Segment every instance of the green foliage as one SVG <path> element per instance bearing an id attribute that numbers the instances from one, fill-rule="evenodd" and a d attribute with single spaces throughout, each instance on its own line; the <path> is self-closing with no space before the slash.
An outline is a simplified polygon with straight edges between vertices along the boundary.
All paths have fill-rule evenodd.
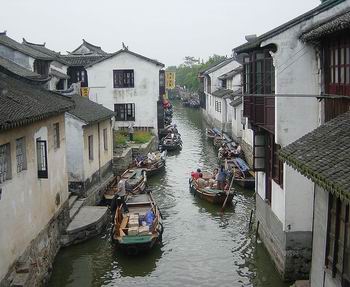
<path id="1" fill-rule="evenodd" d="M 127 141 L 127 136 L 125 132 L 124 132 L 119 131 L 114 133 L 114 145 L 126 145 Z"/>
<path id="2" fill-rule="evenodd" d="M 188 90 L 195 92 L 199 90 L 199 81 L 198 76 L 199 72 L 204 70 L 211 66 L 212 66 L 227 58 L 224 56 L 217 55 L 213 54 L 206 62 L 202 62 L 194 57 L 190 56 L 186 56 L 183 63 L 177 67 L 173 66 L 168 67 L 167 70 L 176 72 L 176 84 L 183 87 L 185 86 Z"/>
<path id="3" fill-rule="evenodd" d="M 146 143 L 150 141 L 152 137 L 152 134 L 150 132 L 142 131 L 136 131 L 134 134 L 133 138 L 135 143 L 139 143 L 141 144 Z"/>

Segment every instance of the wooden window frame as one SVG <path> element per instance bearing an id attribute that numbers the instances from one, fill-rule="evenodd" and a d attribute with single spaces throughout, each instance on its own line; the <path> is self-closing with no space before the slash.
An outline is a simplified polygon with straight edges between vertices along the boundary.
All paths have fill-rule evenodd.
<path id="1" fill-rule="evenodd" d="M 0 183 L 4 182 L 11 179 L 12 177 L 11 155 L 11 147 L 10 143 L 8 143 L 0 145 Z"/>
<path id="2" fill-rule="evenodd" d="M 347 259 L 350 253 L 350 239 L 349 234 L 350 230 L 349 211 L 349 204 L 341 200 L 331 193 L 329 194 L 328 211 L 327 238 L 326 245 L 326 251 L 325 264 L 326 268 L 330 270 L 333 278 L 335 278 L 341 281 L 342 286 L 346 287 L 350 286 L 350 274 L 349 270 L 350 259 Z M 344 272 L 349 272 L 348 274 Z"/>
<path id="3" fill-rule="evenodd" d="M 126 103 L 124 104 L 115 104 L 114 106 L 114 110 L 116 114 L 115 119 L 117 121 L 135 121 L 135 112 L 136 112 L 134 103 Z"/>
<path id="4" fill-rule="evenodd" d="M 93 161 L 94 159 L 93 143 L 93 135 L 89 135 L 88 138 L 88 156 L 90 161 Z"/>
<path id="5" fill-rule="evenodd" d="M 278 151 L 281 149 L 280 145 L 276 144 L 274 144 L 273 151 L 273 165 L 272 176 L 273 180 L 283 188 L 283 161 L 280 160 L 278 155 Z"/>
<path id="6" fill-rule="evenodd" d="M 16 161 L 17 173 L 19 173 L 22 171 L 27 169 L 26 149 L 26 142 L 25 137 L 21 137 L 21 138 L 16 139 Z"/>
<path id="7" fill-rule="evenodd" d="M 41 140 L 40 138 L 36 140 L 37 161 L 37 164 L 38 178 L 42 178 L 43 179 L 48 178 L 48 173 L 47 146 L 47 141 L 45 140 Z"/>
<path id="8" fill-rule="evenodd" d="M 60 126 L 58 122 L 53 124 L 53 135 L 54 145 L 54 149 L 56 149 L 60 148 Z"/>
<path id="9" fill-rule="evenodd" d="M 107 151 L 108 151 L 108 139 L 107 128 L 104 128 L 103 131 L 103 136 L 104 150 Z"/>
<path id="10" fill-rule="evenodd" d="M 116 88 L 134 88 L 134 70 L 130 69 L 124 69 L 122 70 L 113 70 L 113 87 Z"/>

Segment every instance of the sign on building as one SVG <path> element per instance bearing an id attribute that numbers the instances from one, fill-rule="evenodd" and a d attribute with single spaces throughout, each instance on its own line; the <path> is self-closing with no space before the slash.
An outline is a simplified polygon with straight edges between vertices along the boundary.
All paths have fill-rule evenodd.
<path id="1" fill-rule="evenodd" d="M 166 85 L 166 89 L 174 89 L 175 87 L 175 72 L 171 72 L 167 71 L 165 73 Z"/>
<path id="2" fill-rule="evenodd" d="M 85 97 L 89 97 L 89 88 L 87 87 L 81 87 L 81 96 Z"/>

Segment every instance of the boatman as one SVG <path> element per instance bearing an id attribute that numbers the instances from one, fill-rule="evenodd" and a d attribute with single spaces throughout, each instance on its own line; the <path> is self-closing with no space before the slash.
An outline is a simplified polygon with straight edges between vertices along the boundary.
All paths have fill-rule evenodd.
<path id="1" fill-rule="evenodd" d="M 123 206 L 123 209 L 125 213 L 129 212 L 128 209 L 128 208 L 125 202 L 126 190 L 126 183 L 124 179 L 123 179 L 119 176 L 117 176 L 117 180 L 118 184 L 117 186 L 118 190 L 116 194 L 117 194 L 119 203 Z"/>

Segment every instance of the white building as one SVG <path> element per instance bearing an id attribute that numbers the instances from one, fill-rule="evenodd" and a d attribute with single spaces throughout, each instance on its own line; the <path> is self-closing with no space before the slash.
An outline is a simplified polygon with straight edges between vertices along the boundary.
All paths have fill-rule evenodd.
<path id="1" fill-rule="evenodd" d="M 249 123 L 254 131 L 254 166 L 256 173 L 256 218 L 259 223 L 259 234 L 283 278 L 289 280 L 308 277 L 310 269 L 312 242 L 314 184 L 289 166 L 281 162 L 278 156 L 279 150 L 317 127 L 325 120 L 330 119 L 342 110 L 346 110 L 348 104 L 342 106 L 327 100 L 321 102 L 315 97 L 323 93 L 338 93 L 345 90 L 340 83 L 345 83 L 340 63 L 345 61 L 346 46 L 338 46 L 346 40 L 346 35 L 329 36 L 317 42 L 317 48 L 311 43 L 301 37 L 303 32 L 318 26 L 321 22 L 349 9 L 349 1 L 335 1 L 329 0 L 312 10 L 256 38 L 250 38 L 249 42 L 233 50 L 244 57 L 244 116 L 248 117 Z M 341 58 L 337 51 L 343 51 Z M 297 94 L 310 96 L 303 97 Z"/>
<path id="2" fill-rule="evenodd" d="M 158 125 L 157 122 L 157 103 L 159 99 L 159 74 L 164 65 L 157 61 L 135 53 L 127 49 L 123 49 L 85 67 L 89 76 L 90 99 L 116 112 L 115 123 L 115 128 L 125 128 L 134 123 L 135 128 L 147 129 L 157 134 Z"/>
<path id="3" fill-rule="evenodd" d="M 86 98 L 79 95 L 74 95 L 70 97 L 75 102 L 75 107 L 66 114 L 65 122 L 66 130 L 66 142 L 68 175 L 68 179 L 70 191 L 86 196 L 92 196 L 89 191 L 95 184 L 100 184 L 108 180 L 112 174 L 113 142 L 113 122 L 114 112 Z"/>
<path id="4" fill-rule="evenodd" d="M 208 69 L 201 73 L 200 77 L 204 79 L 203 83 L 204 87 L 205 100 L 206 106 L 204 110 L 204 116 L 211 125 L 230 134 L 232 133 L 232 125 L 233 107 L 230 105 L 231 99 L 234 95 L 234 92 L 240 88 L 241 82 L 240 71 L 239 73 L 240 64 L 232 58 L 229 58 Z"/>
<path id="5" fill-rule="evenodd" d="M 9 286 L 11 281 L 21 276 L 21 282 L 27 282 L 28 286 L 38 286 L 44 277 L 54 258 L 59 248 L 59 235 L 65 226 L 65 216 L 68 212 L 68 182 L 66 160 L 65 112 L 72 108 L 74 104 L 70 100 L 41 88 L 39 83 L 25 77 L 15 74 L 1 64 L 0 69 L 0 219 L 0 274 L 0 286 Z M 15 273 L 23 267 L 22 274 Z"/>

